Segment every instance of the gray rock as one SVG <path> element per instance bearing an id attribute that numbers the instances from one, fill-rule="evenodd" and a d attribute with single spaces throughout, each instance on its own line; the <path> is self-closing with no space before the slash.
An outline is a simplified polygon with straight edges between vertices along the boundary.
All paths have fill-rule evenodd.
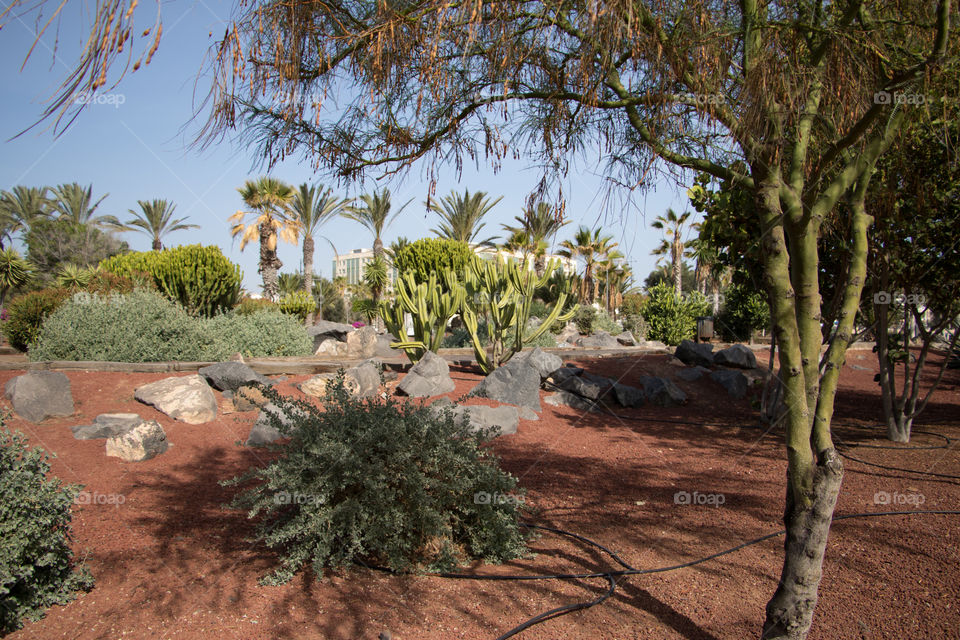
<path id="1" fill-rule="evenodd" d="M 639 341 L 637 345 L 647 349 L 658 349 L 667 350 L 668 348 L 666 344 L 660 341 L 643 340 L 645 341 Z"/>
<path id="2" fill-rule="evenodd" d="M 545 403 L 555 406 L 564 406 L 583 411 L 598 411 L 597 405 L 575 394 L 565 390 L 561 390 L 549 395 L 544 398 Z"/>
<path id="3" fill-rule="evenodd" d="M 550 353 L 544 352 L 541 348 L 537 347 L 528 352 L 522 352 L 514 356 L 514 360 L 520 359 L 537 371 L 542 379 L 550 377 L 553 372 L 559 369 L 563 366 L 563 362 L 560 357 Z"/>
<path id="4" fill-rule="evenodd" d="M 263 375 L 257 373 L 251 368 L 241 362 L 223 362 L 200 368 L 197 372 L 214 388 L 221 391 L 234 391 L 240 387 L 250 383 L 255 382 L 265 385 L 270 385 L 271 381 Z"/>
<path id="5" fill-rule="evenodd" d="M 757 365 L 757 361 L 754 352 L 746 346 L 739 344 L 735 344 L 714 354 L 714 364 L 719 365 L 744 369 L 754 369 Z"/>
<path id="6" fill-rule="evenodd" d="M 519 415 L 517 407 L 505 405 L 495 407 L 479 406 L 457 406 L 455 413 L 466 415 L 473 430 L 477 431 L 491 427 L 496 427 L 499 431 L 498 436 L 517 433 L 519 422 Z"/>
<path id="7" fill-rule="evenodd" d="M 523 360 L 511 361 L 491 372 L 488 376 L 471 390 L 470 395 L 486 397 L 503 403 L 528 407 L 536 411 L 541 411 L 539 394 L 540 376 L 537 370 L 527 365 Z"/>
<path id="8" fill-rule="evenodd" d="M 11 403 L 15 413 L 26 420 L 36 423 L 51 417 L 65 417 L 74 414 L 74 405 L 69 378 L 61 372 L 45 371 L 33 371 L 12 378 L 5 386 L 5 396 Z"/>
<path id="9" fill-rule="evenodd" d="M 354 358 L 370 358 L 376 355 L 377 343 L 377 334 L 375 329 L 370 326 L 365 326 L 346 334 L 345 341 L 347 348 L 347 357 Z"/>
<path id="10" fill-rule="evenodd" d="M 567 379 L 573 376 L 579 376 L 585 371 L 579 367 L 565 366 L 556 370 L 547 378 L 547 382 L 557 386 L 561 384 Z"/>
<path id="11" fill-rule="evenodd" d="M 137 413 L 116 413 L 114 414 L 101 414 L 96 417 L 91 425 L 80 425 L 71 427 L 74 438 L 80 440 L 108 438 L 122 434 L 144 421 Z"/>
<path id="12" fill-rule="evenodd" d="M 629 346 L 636 346 L 637 342 L 632 333 L 628 331 L 625 331 L 620 334 L 615 337 L 615 338 L 620 345 Z"/>
<path id="13" fill-rule="evenodd" d="M 852 370 L 865 371 L 871 372 L 875 370 L 874 369 L 869 367 L 865 367 L 858 365 L 855 364 L 851 365 Z"/>
<path id="14" fill-rule="evenodd" d="M 687 395 L 681 390 L 671 381 L 660 377 L 648 376 L 641 376 L 640 380 L 647 401 L 658 406 L 676 406 L 684 404 L 687 400 Z"/>
<path id="15" fill-rule="evenodd" d="M 346 355 L 347 351 L 347 347 L 345 343 L 341 342 L 334 338 L 324 337 L 318 341 L 315 341 L 315 346 L 314 355 L 321 356 L 325 356 L 341 357 Z"/>
<path id="16" fill-rule="evenodd" d="M 455 389 L 455 384 L 449 376 L 449 366 L 445 359 L 433 352 L 427 351 L 421 359 L 409 370 L 407 374 L 397 387 L 399 392 L 412 397 L 429 397 L 451 392 Z"/>
<path id="17" fill-rule="evenodd" d="M 142 421 L 122 433 L 111 437 L 106 440 L 106 456 L 117 457 L 129 462 L 137 462 L 150 459 L 164 452 L 170 447 L 165 432 L 157 421 Z"/>
<path id="18" fill-rule="evenodd" d="M 292 427 L 294 419 L 306 417 L 307 413 L 296 407 L 288 407 L 285 411 L 273 403 L 269 403 L 260 410 L 257 419 L 248 436 L 244 446 L 255 446 L 275 442 L 286 437 L 280 431 L 272 422 L 271 416 L 275 416 L 284 427 Z"/>
<path id="19" fill-rule="evenodd" d="M 382 357 L 392 357 L 397 355 L 397 350 L 391 349 L 390 344 L 398 341 L 395 337 L 388 333 L 388 334 L 377 335 L 377 340 L 375 348 L 375 355 Z"/>
<path id="20" fill-rule="evenodd" d="M 346 370 L 344 377 L 345 383 L 345 387 L 352 396 L 364 398 L 372 396 L 376 394 L 380 385 L 380 367 L 373 362 L 368 361 Z"/>
<path id="21" fill-rule="evenodd" d="M 215 419 L 217 414 L 217 404 L 215 395 L 204 379 L 199 374 L 180 377 L 171 377 L 139 387 L 135 390 L 135 398 L 142 403 L 150 405 L 172 418 L 191 424 L 199 424 L 209 422 Z"/>
<path id="22" fill-rule="evenodd" d="M 683 340 L 677 348 L 674 354 L 676 358 L 685 364 L 690 365 L 711 366 L 714 362 L 714 357 L 712 351 L 713 345 L 704 343 L 696 343 L 690 340 Z"/>
<path id="23" fill-rule="evenodd" d="M 573 376 L 568 378 L 558 386 L 564 390 L 591 401 L 598 401 L 612 385 L 609 380 L 606 380 L 607 385 L 602 382 Z"/>
<path id="24" fill-rule="evenodd" d="M 622 406 L 628 408 L 638 408 L 643 406 L 645 398 L 644 391 L 635 387 L 618 383 L 614 383 L 613 388 L 614 396 L 617 402 Z"/>
<path id="25" fill-rule="evenodd" d="M 315 323 L 312 327 L 307 328 L 307 332 L 315 341 L 315 345 L 319 345 L 319 342 L 326 338 L 333 338 L 339 341 L 345 341 L 348 334 L 356 330 L 349 324 L 339 323 L 322 320 Z"/>
<path id="26" fill-rule="evenodd" d="M 710 370 L 704 367 L 696 366 L 695 367 L 685 368 L 677 372 L 677 377 L 685 381 L 691 382 L 699 379 L 704 375 L 710 373 Z"/>
<path id="27" fill-rule="evenodd" d="M 527 407 L 517 407 L 519 418 L 524 420 L 535 421 L 539 421 L 539 416 L 536 412 L 531 409 Z"/>
<path id="28" fill-rule="evenodd" d="M 746 377 L 741 372 L 728 369 L 716 370 L 710 374 L 710 379 L 722 385 L 727 391 L 731 398 L 740 399 L 745 397 L 748 385 Z"/>
<path id="29" fill-rule="evenodd" d="M 556 337 L 557 343 L 569 343 L 573 344 L 580 336 L 578 329 L 574 323 L 568 323 Z"/>
<path id="30" fill-rule="evenodd" d="M 588 348 L 617 348 L 621 346 L 616 337 L 611 336 L 608 332 L 600 330 L 591 336 L 578 339 L 576 342 L 577 346 Z"/>

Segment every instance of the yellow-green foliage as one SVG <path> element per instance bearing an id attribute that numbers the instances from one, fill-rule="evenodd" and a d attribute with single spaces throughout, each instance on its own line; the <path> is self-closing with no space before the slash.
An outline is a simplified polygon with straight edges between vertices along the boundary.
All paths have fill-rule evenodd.
<path id="1" fill-rule="evenodd" d="M 216 246 L 189 245 L 149 252 L 133 252 L 112 257 L 100 263 L 101 269 L 123 276 L 133 277 L 138 273 L 145 273 L 151 276 L 157 289 L 169 298 L 179 303 L 192 314 L 210 316 L 233 307 L 238 300 L 242 276 L 239 266 L 229 261 Z"/>
<path id="2" fill-rule="evenodd" d="M 283 313 L 297 317 L 302 323 L 308 314 L 316 308 L 316 302 L 310 294 L 302 290 L 290 293 L 283 297 L 279 303 L 279 308 Z"/>

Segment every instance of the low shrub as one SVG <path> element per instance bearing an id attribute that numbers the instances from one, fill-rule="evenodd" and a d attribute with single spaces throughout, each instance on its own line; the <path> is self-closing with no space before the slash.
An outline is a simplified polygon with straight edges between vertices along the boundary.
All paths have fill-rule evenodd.
<path id="1" fill-rule="evenodd" d="M 765 294 L 734 283 L 724 291 L 724 304 L 715 326 L 723 340 L 733 342 L 745 342 L 749 340 L 753 332 L 769 326 L 770 314 Z"/>
<path id="2" fill-rule="evenodd" d="M 305 321 L 308 314 L 315 310 L 316 306 L 316 302 L 310 294 L 301 290 L 286 294 L 279 302 L 279 310 L 284 313 L 298 318 L 301 322 Z"/>
<path id="3" fill-rule="evenodd" d="M 27 351 L 31 344 L 35 342 L 40 333 L 44 320 L 59 307 L 72 294 L 71 290 L 64 288 L 38 290 L 15 297 L 7 307 L 8 318 L 3 327 L 3 332 L 10 345 L 20 351 Z"/>
<path id="4" fill-rule="evenodd" d="M 591 306 L 582 306 L 578 308 L 573 320 L 576 325 L 579 332 L 584 335 L 591 335 L 601 330 L 616 335 L 622 331 L 621 327 L 603 310 L 598 310 Z"/>
<path id="5" fill-rule="evenodd" d="M 500 562 L 520 557 L 526 552 L 524 529 L 518 524 L 523 498 L 514 495 L 517 479 L 499 467 L 497 458 L 482 444 L 492 436 L 491 431 L 473 432 L 466 419 L 456 417 L 451 408 L 435 409 L 406 401 L 352 398 L 344 391 L 342 374 L 328 386 L 322 413 L 309 403 L 284 399 L 268 390 L 274 402 L 290 418 L 288 423 L 271 415 L 273 426 L 291 441 L 268 446 L 279 454 L 275 460 L 222 484 L 244 487 L 229 504 L 257 519 L 256 539 L 280 551 L 280 567 L 260 581 L 266 584 L 284 584 L 308 564 L 319 579 L 325 569 L 338 569 L 357 563 L 381 566 L 397 571 L 448 570 L 471 559 Z"/>
<path id="6" fill-rule="evenodd" d="M 658 340 L 672 346 L 678 345 L 682 340 L 694 338 L 696 331 L 696 317 L 710 314 L 710 304 L 702 294 L 694 292 L 685 296 L 678 296 L 672 286 L 661 283 L 649 290 L 649 298 L 643 309 L 643 316 L 649 327 L 647 339 Z"/>
<path id="7" fill-rule="evenodd" d="M 210 342 L 200 321 L 190 316 L 178 305 L 156 292 L 136 291 L 127 295 L 115 294 L 104 296 L 82 292 L 76 294 L 45 320 L 37 341 L 30 349 L 29 356 L 31 360 L 75 360 L 141 362 L 179 360 L 203 360 Z"/>
<path id="8" fill-rule="evenodd" d="M 638 340 L 646 340 L 649 332 L 649 327 L 643 316 L 638 314 L 639 315 L 630 315 L 624 316 L 622 320 L 623 330 L 628 331 Z"/>
<path id="9" fill-rule="evenodd" d="M 75 565 L 71 548 L 71 507 L 82 486 L 61 484 L 58 478 L 50 476 L 49 456 L 40 449 L 27 449 L 23 434 L 9 432 L 0 417 L 0 636 L 22 627 L 22 621 L 41 619 L 49 607 L 73 601 L 77 591 L 92 589 L 93 579 L 84 567 Z"/>
<path id="10" fill-rule="evenodd" d="M 247 315 L 225 314 L 203 321 L 208 342 L 212 345 L 206 349 L 204 360 L 223 360 L 238 352 L 247 357 L 296 356 L 308 356 L 313 354 L 313 342 L 300 321 L 293 316 L 271 311 L 260 311 Z"/>
<path id="11" fill-rule="evenodd" d="M 241 315 L 248 315 L 262 311 L 269 311 L 280 312 L 279 305 L 271 300 L 263 298 L 254 298 L 244 297 L 239 302 L 232 310 L 234 314 Z"/>

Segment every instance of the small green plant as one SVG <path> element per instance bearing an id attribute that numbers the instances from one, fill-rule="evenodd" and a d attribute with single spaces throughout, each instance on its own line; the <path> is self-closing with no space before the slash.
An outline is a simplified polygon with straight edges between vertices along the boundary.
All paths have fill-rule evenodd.
<path id="1" fill-rule="evenodd" d="M 22 287 L 30 280 L 32 273 L 32 268 L 29 262 L 21 257 L 19 253 L 13 248 L 7 248 L 0 251 L 0 307 L 4 304 L 8 292 Z"/>
<path id="2" fill-rule="evenodd" d="M 262 311 L 267 311 L 280 312 L 279 304 L 264 298 L 255 298 L 243 297 L 233 310 L 233 313 L 239 315 L 248 315 Z"/>
<path id="3" fill-rule="evenodd" d="M 278 306 L 281 312 L 296 317 L 302 322 L 304 322 L 308 314 L 315 310 L 316 306 L 316 302 L 310 294 L 304 291 L 300 290 L 285 295 L 280 301 Z"/>
<path id="4" fill-rule="evenodd" d="M 517 479 L 499 467 L 497 458 L 482 444 L 492 436 L 492 431 L 473 432 L 465 418 L 456 418 L 451 408 L 435 409 L 406 401 L 353 398 L 344 390 L 342 373 L 328 385 L 322 413 L 309 403 L 284 399 L 270 390 L 266 392 L 289 420 L 282 420 L 270 412 L 272 425 L 291 441 L 268 446 L 279 455 L 272 461 L 222 484 L 243 487 L 228 506 L 244 510 L 257 521 L 256 538 L 280 552 L 280 567 L 260 581 L 266 584 L 284 584 L 309 564 L 318 579 L 326 569 L 339 569 L 355 564 L 383 566 L 396 571 L 449 570 L 471 559 L 500 562 L 520 557 L 526 553 L 524 530 L 519 523 L 524 498 L 516 492 Z"/>
<path id="5" fill-rule="evenodd" d="M 50 606 L 71 602 L 78 591 L 91 589 L 94 581 L 85 567 L 75 565 L 71 548 L 71 506 L 82 487 L 78 485 L 62 485 L 58 478 L 50 476 L 49 456 L 39 448 L 28 449 L 23 434 L 9 432 L 0 416 L 0 636 L 21 628 L 24 620 L 39 620 Z"/>
<path id="6" fill-rule="evenodd" d="M 642 315 L 636 314 L 638 315 L 628 315 L 623 317 L 622 322 L 624 331 L 629 331 L 636 340 L 646 340 L 649 333 L 649 328 L 646 321 Z"/>
<path id="7" fill-rule="evenodd" d="M 60 306 L 72 293 L 69 289 L 58 288 L 56 289 L 44 289 L 28 293 L 15 297 L 7 307 L 8 319 L 3 325 L 3 332 L 11 346 L 20 351 L 27 351 L 36 340 L 41 330 L 44 320 Z"/>
<path id="8" fill-rule="evenodd" d="M 691 339 L 696 335 L 696 317 L 707 315 L 710 310 L 710 304 L 702 294 L 695 292 L 682 297 L 677 295 L 674 289 L 665 283 L 661 283 L 649 290 L 649 298 L 643 309 L 643 316 L 649 326 L 648 335 L 649 340 L 658 340 L 669 345 L 675 346 L 685 339 Z"/>
<path id="9" fill-rule="evenodd" d="M 95 270 L 81 267 L 69 263 L 62 265 L 57 274 L 56 281 L 57 286 L 61 287 L 81 289 L 86 287 L 90 282 L 94 276 Z"/>
<path id="10" fill-rule="evenodd" d="M 155 287 L 170 299 L 179 303 L 191 314 L 211 317 L 234 306 L 238 300 L 242 277 L 239 266 L 227 259 L 218 247 L 212 246 L 191 245 L 149 252 L 132 252 L 114 256 L 100 263 L 100 267 L 115 274 L 129 277 L 136 273 L 147 273 L 153 278 Z"/>
<path id="11" fill-rule="evenodd" d="M 748 341 L 755 330 L 759 330 L 769 326 L 770 318 L 769 308 L 765 296 L 762 292 L 752 290 L 742 285 L 734 284 L 727 288 L 724 293 L 724 304 L 715 326 L 723 339 L 732 342 L 741 342 Z"/>
<path id="12" fill-rule="evenodd" d="M 577 310 L 573 318 L 573 322 L 577 327 L 578 332 L 584 335 L 591 335 L 593 332 L 593 324 L 597 314 L 597 310 L 593 307 L 588 305 L 581 305 Z"/>

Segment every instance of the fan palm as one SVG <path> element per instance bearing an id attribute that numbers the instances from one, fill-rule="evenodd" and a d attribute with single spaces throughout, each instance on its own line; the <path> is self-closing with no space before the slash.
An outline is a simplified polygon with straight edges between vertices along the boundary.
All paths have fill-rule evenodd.
<path id="1" fill-rule="evenodd" d="M 375 191 L 373 195 L 365 194 L 359 198 L 361 204 L 347 206 L 340 215 L 361 224 L 373 234 L 373 253 L 375 258 L 382 256 L 383 252 L 382 232 L 402 211 L 410 201 L 401 206 L 392 216 L 390 212 L 392 207 L 390 190 L 385 189 L 381 192 Z"/>
<path id="2" fill-rule="evenodd" d="M 155 199 L 151 201 L 137 200 L 141 211 L 127 210 L 134 218 L 122 223 L 113 216 L 103 216 L 101 220 L 105 225 L 121 231 L 138 231 L 144 233 L 152 239 L 152 250 L 159 251 L 163 248 L 162 239 L 165 235 L 177 231 L 200 227 L 194 224 L 184 224 L 186 217 L 177 219 L 172 218 L 176 205 L 162 199 Z"/>
<path id="3" fill-rule="evenodd" d="M 546 264 L 546 253 L 549 243 L 559 230 L 567 223 L 558 218 L 554 209 L 546 203 L 541 202 L 533 206 L 526 207 L 523 212 L 523 216 L 515 216 L 515 220 L 519 223 L 518 227 L 502 225 L 505 230 L 512 234 L 521 231 L 526 235 L 535 257 L 535 269 L 538 277 L 542 277 Z"/>
<path id="4" fill-rule="evenodd" d="M 454 191 L 440 200 L 429 205 L 429 209 L 440 216 L 441 222 L 439 229 L 431 229 L 438 237 L 450 239 L 471 244 L 477 244 L 485 246 L 494 246 L 492 237 L 482 240 L 476 239 L 485 224 L 480 221 L 501 199 L 502 195 L 491 202 L 485 192 L 477 192 L 472 196 L 467 189 L 462 196 Z"/>
<path id="5" fill-rule="evenodd" d="M 603 236 L 599 228 L 592 231 L 587 227 L 581 226 L 577 231 L 573 240 L 564 240 L 561 244 L 560 255 L 570 258 L 578 258 L 584 261 L 584 271 L 581 280 L 580 301 L 591 304 L 595 301 L 598 294 L 599 284 L 595 277 L 597 266 L 604 261 L 605 257 L 613 251 L 619 244 L 612 241 L 612 236 Z"/>
<path id="6" fill-rule="evenodd" d="M 666 214 L 657 216 L 651 226 L 656 229 L 663 231 L 665 236 L 660 245 L 652 251 L 653 255 L 661 256 L 661 261 L 665 256 L 670 255 L 674 286 L 677 296 L 682 295 L 682 269 L 681 265 L 684 254 L 684 240 L 683 235 L 684 227 L 691 216 L 690 211 L 678 215 L 672 208 L 668 208 Z"/>
<path id="7" fill-rule="evenodd" d="M 273 301 L 277 300 L 278 287 L 277 274 L 283 263 L 278 259 L 276 250 L 278 239 L 293 243 L 297 242 L 300 226 L 290 213 L 290 206 L 294 196 L 293 187 L 272 177 L 265 176 L 254 180 L 247 180 L 238 192 L 250 211 L 239 210 L 228 219 L 234 224 L 230 232 L 234 238 L 240 236 L 241 252 L 249 242 L 258 237 L 260 246 L 259 272 L 262 276 L 264 297 Z M 254 216 L 253 222 L 246 224 L 242 221 L 249 214 Z"/>
<path id="8" fill-rule="evenodd" d="M 98 207 L 109 194 L 106 194 L 94 202 L 92 192 L 92 184 L 84 187 L 77 183 L 59 185 L 51 189 L 51 209 L 57 213 L 62 218 L 66 218 L 78 224 L 90 224 L 94 226 L 103 226 L 109 223 L 109 218 L 93 216 Z"/>
<path id="9" fill-rule="evenodd" d="M 3 249 L 2 238 L 11 239 L 14 232 L 28 229 L 34 219 L 48 217 L 52 203 L 47 196 L 48 187 L 27 187 L 20 185 L 13 187 L 12 191 L 0 191 L 0 249 Z"/>
<path id="10" fill-rule="evenodd" d="M 323 184 L 313 186 L 303 183 L 294 194 L 291 203 L 292 216 L 298 221 L 303 234 L 303 280 L 302 289 L 309 293 L 313 279 L 313 267 L 315 244 L 314 238 L 321 227 L 333 217 L 339 215 L 350 203 L 350 199 L 339 199 L 333 195 L 332 189 L 324 189 Z M 313 312 L 306 316 L 306 325 L 310 327 L 313 323 Z"/>

